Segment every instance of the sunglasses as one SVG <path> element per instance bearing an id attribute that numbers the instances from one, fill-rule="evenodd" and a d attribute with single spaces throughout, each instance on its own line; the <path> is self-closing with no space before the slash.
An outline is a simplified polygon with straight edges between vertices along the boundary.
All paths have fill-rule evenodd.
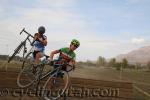
<path id="1" fill-rule="evenodd" d="M 77 49 L 78 47 L 78 45 L 76 45 L 72 43 L 72 45 L 74 45 Z"/>

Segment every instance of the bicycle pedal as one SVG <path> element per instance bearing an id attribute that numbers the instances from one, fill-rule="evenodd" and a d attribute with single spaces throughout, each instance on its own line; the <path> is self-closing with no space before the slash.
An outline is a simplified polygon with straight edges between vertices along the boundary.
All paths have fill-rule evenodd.
<path id="1" fill-rule="evenodd" d="M 32 72 L 35 76 L 36 73 L 36 70 L 34 68 Z"/>

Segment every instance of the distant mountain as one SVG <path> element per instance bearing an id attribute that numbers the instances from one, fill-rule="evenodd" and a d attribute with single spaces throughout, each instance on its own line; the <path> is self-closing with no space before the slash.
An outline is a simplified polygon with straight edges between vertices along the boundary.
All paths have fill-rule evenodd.
<path id="1" fill-rule="evenodd" d="M 150 61 L 150 46 L 146 46 L 141 48 L 140 48 L 136 50 L 134 50 L 126 54 L 122 54 L 117 56 L 116 59 L 117 61 L 121 61 L 124 57 L 125 58 L 127 59 L 129 63 L 134 64 L 138 63 L 143 64 L 147 64 L 148 61 Z"/>

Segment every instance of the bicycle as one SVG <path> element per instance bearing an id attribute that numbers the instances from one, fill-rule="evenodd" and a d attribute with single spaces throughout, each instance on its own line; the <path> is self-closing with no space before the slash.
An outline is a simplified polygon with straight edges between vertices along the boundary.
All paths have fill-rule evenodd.
<path id="1" fill-rule="evenodd" d="M 14 51 L 14 53 L 9 57 L 8 62 L 8 64 L 11 60 L 12 62 L 12 60 L 16 55 L 20 53 L 20 52 L 23 47 L 23 54 L 22 59 L 26 58 L 25 57 L 26 52 L 28 57 L 30 53 L 31 55 L 31 53 L 33 50 L 33 45 L 34 41 L 32 42 L 31 43 L 30 37 L 34 38 L 31 34 L 26 31 L 24 27 L 20 33 L 20 35 L 24 32 L 28 35 L 25 39 L 25 40 L 20 43 Z M 32 47 L 27 54 L 27 46 L 26 48 L 27 39 Z M 22 66 L 23 69 L 24 64 L 24 60 Z"/>
<path id="2" fill-rule="evenodd" d="M 70 81 L 68 72 L 69 72 L 75 68 L 67 63 L 57 64 L 57 61 L 53 61 L 49 63 L 42 63 L 36 66 L 37 71 L 36 72 L 36 73 L 31 72 L 33 71 L 33 69 L 32 64 L 27 64 L 29 65 L 25 66 L 24 67 L 20 73 L 17 78 L 17 83 L 19 87 L 24 88 L 28 87 L 32 85 L 36 86 L 36 90 L 38 91 L 38 88 L 41 80 L 43 80 L 47 78 L 47 80 L 44 85 L 43 87 L 42 94 L 43 98 L 47 100 L 56 99 L 60 98 L 65 92 L 69 85 L 69 81 Z M 44 74 L 43 70 L 45 66 L 45 65 L 54 66 L 58 66 L 57 68 L 51 69 L 45 73 Z M 49 90 L 48 86 L 51 86 L 47 84 L 51 83 L 52 86 L 51 87 L 52 91 L 50 90 Z M 58 93 L 54 95 L 53 96 L 50 92 L 56 92 Z M 31 60 L 30 57 L 25 60 Z M 46 56 L 46 61 L 48 58 L 48 56 Z M 63 78 L 65 78 L 65 82 L 64 80 Z M 66 68 L 65 70 L 63 69 Z"/>

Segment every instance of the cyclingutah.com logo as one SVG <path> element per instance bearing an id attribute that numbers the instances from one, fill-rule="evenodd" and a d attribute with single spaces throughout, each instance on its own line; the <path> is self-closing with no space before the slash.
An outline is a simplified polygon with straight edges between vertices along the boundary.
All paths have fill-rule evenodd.
<path id="1" fill-rule="evenodd" d="M 45 96 L 49 97 L 54 96 L 52 97 L 59 96 L 57 95 L 63 96 L 64 94 L 69 97 L 76 97 L 80 98 L 87 97 L 119 97 L 119 89 L 117 88 L 100 88 L 92 89 L 85 87 L 71 87 L 69 88 L 65 91 L 64 91 L 60 89 L 54 89 L 56 90 L 50 89 L 44 89 L 39 87 L 38 89 L 27 89 L 29 88 L 23 89 L 12 89 L 4 88 L 0 89 L 0 96 L 7 96 L 20 97 L 26 95 L 32 97 L 41 97 Z"/>

